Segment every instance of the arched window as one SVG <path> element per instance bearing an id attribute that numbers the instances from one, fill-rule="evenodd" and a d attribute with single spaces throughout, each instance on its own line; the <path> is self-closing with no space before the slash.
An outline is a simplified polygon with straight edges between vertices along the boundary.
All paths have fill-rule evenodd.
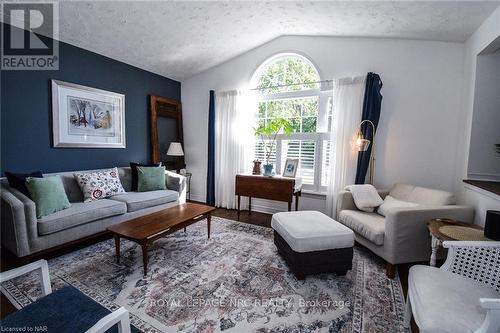
<path id="1" fill-rule="evenodd" d="M 303 179 L 303 189 L 317 192 L 325 192 L 327 184 L 329 158 L 328 154 L 329 146 L 327 133 L 331 125 L 331 87 L 321 81 L 318 71 L 308 59 L 298 54 L 286 53 L 272 57 L 264 62 L 256 71 L 252 78 L 251 86 L 256 87 L 258 93 L 257 114 L 256 124 L 264 125 L 276 118 L 288 119 L 295 132 L 289 136 L 278 134 L 276 148 L 273 152 L 272 162 L 276 164 L 276 171 L 281 172 L 287 158 L 299 159 L 299 167 L 296 175 Z M 261 141 L 257 140 L 255 150 L 257 159 L 264 161 L 264 148 Z"/>

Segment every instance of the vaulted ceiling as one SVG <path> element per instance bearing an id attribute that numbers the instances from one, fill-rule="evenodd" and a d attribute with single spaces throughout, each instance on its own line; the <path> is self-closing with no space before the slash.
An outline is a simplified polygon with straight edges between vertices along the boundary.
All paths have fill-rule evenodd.
<path id="1" fill-rule="evenodd" d="M 380 2 L 376 1 L 358 2 L 283 2 L 279 1 L 263 2 L 194 2 L 184 1 L 132 2 L 100 1 L 82 2 L 60 1 L 60 40 L 174 79 L 182 80 L 230 59 L 281 35 L 348 36 L 402 38 L 458 42 L 464 42 L 498 5 L 499 1 L 448 1 L 422 2 L 404 1 Z"/>

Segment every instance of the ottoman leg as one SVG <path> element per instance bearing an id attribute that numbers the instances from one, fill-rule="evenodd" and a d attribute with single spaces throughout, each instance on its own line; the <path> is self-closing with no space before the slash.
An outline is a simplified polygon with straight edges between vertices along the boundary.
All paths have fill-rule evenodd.
<path id="1" fill-rule="evenodd" d="M 298 280 L 305 280 L 305 274 L 302 272 L 294 272 L 295 276 L 297 279 Z"/>

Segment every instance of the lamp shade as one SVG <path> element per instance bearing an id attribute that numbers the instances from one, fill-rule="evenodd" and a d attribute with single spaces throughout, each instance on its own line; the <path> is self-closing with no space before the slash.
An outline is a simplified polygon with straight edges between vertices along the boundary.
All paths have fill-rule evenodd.
<path id="1" fill-rule="evenodd" d="M 366 139 L 358 139 L 357 142 L 358 151 L 361 152 L 367 151 L 369 146 L 371 142 L 370 140 Z"/>
<path id="2" fill-rule="evenodd" d="M 169 156 L 184 156 L 184 153 L 182 148 L 181 143 L 177 142 L 171 142 L 167 152 L 168 157 Z"/>

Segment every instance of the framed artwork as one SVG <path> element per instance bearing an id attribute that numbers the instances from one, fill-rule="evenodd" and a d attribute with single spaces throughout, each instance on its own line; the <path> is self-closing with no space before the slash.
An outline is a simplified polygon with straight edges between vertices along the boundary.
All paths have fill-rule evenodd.
<path id="1" fill-rule="evenodd" d="M 283 172 L 283 177 L 289 177 L 294 178 L 296 174 L 298 166 L 299 160 L 297 159 L 286 159 Z"/>
<path id="2" fill-rule="evenodd" d="M 55 147 L 92 148 L 126 148 L 125 133 L 125 95 L 56 80 L 52 80 L 53 143 Z"/>

